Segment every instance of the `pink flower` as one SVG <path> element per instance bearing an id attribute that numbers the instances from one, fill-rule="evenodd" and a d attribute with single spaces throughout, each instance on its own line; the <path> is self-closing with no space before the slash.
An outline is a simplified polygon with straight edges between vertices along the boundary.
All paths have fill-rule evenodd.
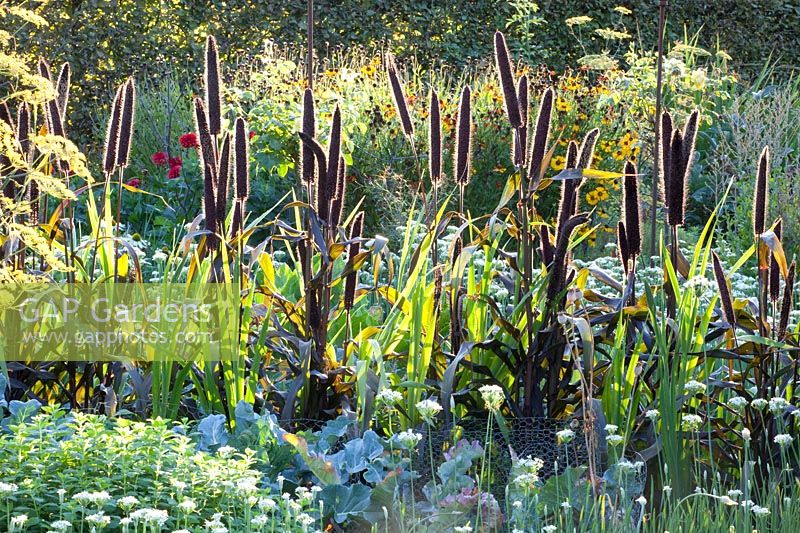
<path id="1" fill-rule="evenodd" d="M 166 153 L 162 152 L 155 152 L 151 157 L 152 162 L 158 166 L 162 166 L 167 164 L 168 158 Z"/>
<path id="2" fill-rule="evenodd" d="M 132 179 L 128 181 L 127 180 L 127 185 L 128 185 L 135 188 L 139 188 L 141 183 L 139 179 L 135 178 Z"/>
<path id="3" fill-rule="evenodd" d="M 179 165 L 175 165 L 170 168 L 167 176 L 169 180 L 170 179 L 175 179 L 179 177 L 181 170 L 182 167 Z"/>
<path id="4" fill-rule="evenodd" d="M 186 149 L 199 147 L 199 144 L 197 136 L 194 132 L 190 132 L 184 134 L 180 136 L 179 141 L 182 147 Z"/>

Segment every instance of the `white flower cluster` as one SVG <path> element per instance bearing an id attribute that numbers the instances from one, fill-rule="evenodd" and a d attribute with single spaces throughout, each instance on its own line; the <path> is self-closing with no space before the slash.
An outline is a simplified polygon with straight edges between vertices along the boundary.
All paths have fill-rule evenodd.
<path id="1" fill-rule="evenodd" d="M 403 396 L 401 392 L 386 388 L 381 390 L 376 396 L 376 402 L 384 408 L 389 410 L 393 410 L 398 403 L 402 402 Z"/>
<path id="2" fill-rule="evenodd" d="M 479 391 L 486 406 L 490 411 L 494 412 L 498 411 L 505 399 L 505 395 L 502 388 L 496 385 L 485 385 L 479 388 Z"/>
<path id="3" fill-rule="evenodd" d="M 684 386 L 684 391 L 692 396 L 705 391 L 706 385 L 702 383 L 695 380 L 689 380 Z"/>
<path id="4" fill-rule="evenodd" d="M 769 400 L 768 406 L 771 412 L 776 415 L 779 415 L 789 408 L 790 404 L 785 398 L 781 397 L 774 397 Z"/>
<path id="5" fill-rule="evenodd" d="M 415 448 L 424 437 L 420 434 L 415 432 L 409 429 L 399 433 L 395 435 L 395 438 L 400 445 L 402 447 L 408 450 Z"/>
<path id="6" fill-rule="evenodd" d="M 682 422 L 681 426 L 684 431 L 695 431 L 699 429 L 702 424 L 703 420 L 699 415 L 691 414 L 684 414 L 682 417 Z"/>
<path id="7" fill-rule="evenodd" d="M 564 429 L 556 433 L 557 441 L 560 444 L 565 444 L 570 442 L 574 439 L 575 435 L 574 431 L 570 429 Z"/>
<path id="8" fill-rule="evenodd" d="M 157 525 L 161 527 L 166 523 L 169 518 L 168 511 L 150 508 L 143 508 L 132 512 L 129 517 L 136 523 L 141 523 L 149 525 Z"/>
<path id="9" fill-rule="evenodd" d="M 434 419 L 442 410 L 442 406 L 437 402 L 431 399 L 428 399 L 417 402 L 416 407 L 420 415 L 427 423 L 431 425 L 434 423 Z"/>
<path id="10" fill-rule="evenodd" d="M 0 482 L 0 497 L 5 498 L 17 492 L 19 486 L 13 483 Z"/>
<path id="11" fill-rule="evenodd" d="M 83 491 L 73 495 L 72 499 L 84 506 L 90 504 L 98 506 L 101 506 L 112 498 L 107 491 L 89 492 Z"/>

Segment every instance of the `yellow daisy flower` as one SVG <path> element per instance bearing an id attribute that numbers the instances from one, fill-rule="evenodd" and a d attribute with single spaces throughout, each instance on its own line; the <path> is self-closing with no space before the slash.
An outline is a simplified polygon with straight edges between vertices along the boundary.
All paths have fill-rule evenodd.
<path id="1" fill-rule="evenodd" d="M 550 165 L 553 170 L 559 171 L 565 168 L 566 160 L 564 156 L 559 155 L 555 156 L 551 159 Z"/>
<path id="2" fill-rule="evenodd" d="M 571 109 L 571 104 L 566 100 L 562 98 L 558 98 L 556 102 L 556 109 L 561 112 L 569 112 Z"/>

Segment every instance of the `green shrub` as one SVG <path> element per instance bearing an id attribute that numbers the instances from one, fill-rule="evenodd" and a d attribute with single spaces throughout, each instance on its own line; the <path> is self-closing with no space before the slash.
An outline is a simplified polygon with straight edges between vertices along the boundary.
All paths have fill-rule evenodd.
<path id="1" fill-rule="evenodd" d="M 751 205 L 758 157 L 764 146 L 769 146 L 772 156 L 772 170 L 774 178 L 770 184 L 770 208 L 767 219 L 769 226 L 779 216 L 783 218 L 784 245 L 789 257 L 800 251 L 800 209 L 797 200 L 800 193 L 800 92 L 796 84 L 792 86 L 770 85 L 745 92 L 735 99 L 718 126 L 713 149 L 707 158 L 705 191 L 698 190 L 712 196 L 714 203 L 721 198 L 730 176 L 736 177 L 731 195 L 726 205 L 727 215 L 725 227 L 729 240 L 734 247 L 748 246 L 753 242 L 750 230 Z"/>
<path id="2" fill-rule="evenodd" d="M 112 10 L 107 0 L 86 0 L 79 2 L 51 2 L 42 7 L 32 0 L 26 1 L 50 21 L 49 27 L 40 30 L 28 29 L 15 35 L 21 49 L 56 62 L 71 61 L 74 80 L 81 80 L 73 98 L 84 105 L 73 105 L 71 127 L 85 136 L 90 112 L 86 106 L 106 106 L 113 87 L 129 75 L 157 77 L 165 72 L 199 73 L 203 38 L 210 33 L 217 37 L 226 63 L 253 54 L 268 39 L 296 47 L 305 41 L 305 2 L 285 2 L 281 0 L 239 0 L 199 2 L 114 2 Z M 336 47 L 370 46 L 387 41 L 400 57 L 416 56 L 426 67 L 441 62 L 458 66 L 491 53 L 491 42 L 485 37 L 497 28 L 508 28 L 513 50 L 521 51 L 532 64 L 545 63 L 561 69 L 586 53 L 563 21 L 577 15 L 591 14 L 594 19 L 586 36 L 600 43 L 602 39 L 592 31 L 619 25 L 618 0 L 562 1 L 542 0 L 536 13 L 530 0 L 505 1 L 483 0 L 465 3 L 416 1 L 401 2 L 350 0 L 316 0 L 318 55 L 325 56 Z M 800 61 L 800 7 L 780 0 L 760 0 L 756 2 L 690 0 L 670 6 L 669 40 L 684 38 L 684 24 L 692 31 L 703 28 L 701 45 L 711 49 L 718 44 L 747 69 L 758 69 L 771 53 L 793 66 Z M 652 0 L 635 0 L 622 3 L 632 10 L 627 27 L 637 28 L 635 37 L 647 48 L 653 48 L 658 3 Z"/>

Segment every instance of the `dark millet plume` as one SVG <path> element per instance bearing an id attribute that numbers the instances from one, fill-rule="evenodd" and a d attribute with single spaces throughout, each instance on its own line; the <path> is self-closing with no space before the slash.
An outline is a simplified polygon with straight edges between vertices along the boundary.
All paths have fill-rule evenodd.
<path id="1" fill-rule="evenodd" d="M 497 30 L 494 37 L 495 62 L 500 81 L 500 85 L 503 93 L 508 118 L 512 128 L 519 128 L 522 124 L 520 112 L 520 106 L 515 86 L 514 79 L 513 65 L 504 35 Z"/>

